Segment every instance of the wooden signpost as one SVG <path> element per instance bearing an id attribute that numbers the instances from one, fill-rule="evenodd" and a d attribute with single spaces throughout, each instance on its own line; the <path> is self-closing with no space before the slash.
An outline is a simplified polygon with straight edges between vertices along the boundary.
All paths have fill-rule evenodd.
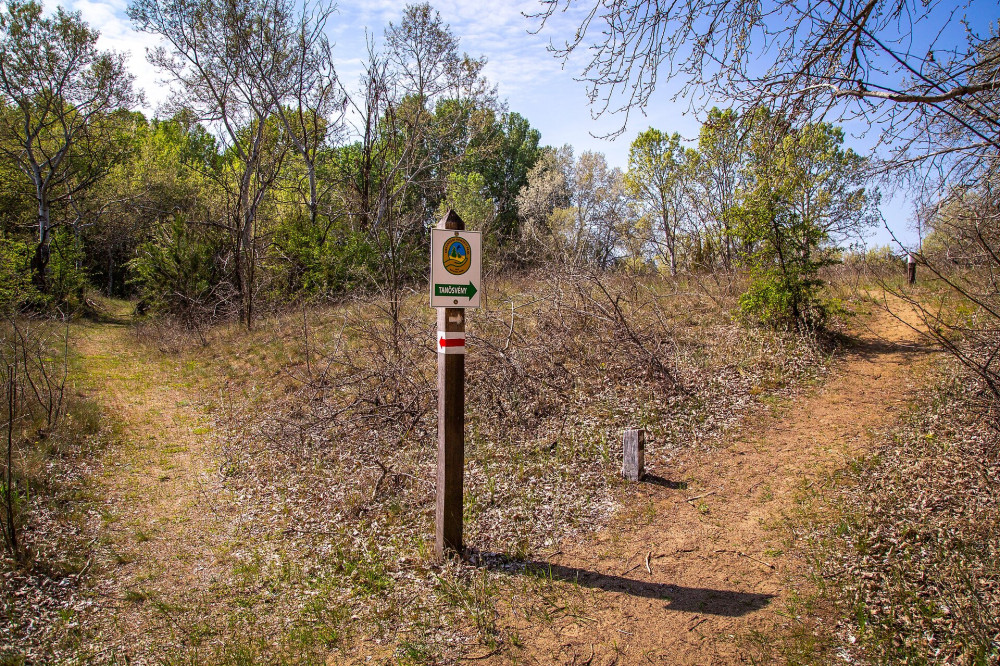
<path id="1" fill-rule="evenodd" d="M 450 209 L 431 234 L 430 306 L 437 308 L 438 394 L 438 441 L 436 531 L 435 552 L 438 558 L 444 557 L 447 551 L 461 552 L 463 524 L 465 336 L 465 309 L 479 307 L 481 295 L 481 237 L 479 232 L 464 232 L 465 225 L 457 213 Z"/>

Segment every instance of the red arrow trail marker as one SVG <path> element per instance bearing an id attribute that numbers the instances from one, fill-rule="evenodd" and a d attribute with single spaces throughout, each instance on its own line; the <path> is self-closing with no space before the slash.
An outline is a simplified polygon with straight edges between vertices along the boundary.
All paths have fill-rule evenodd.
<path id="1" fill-rule="evenodd" d="M 438 353 L 445 354 L 465 354 L 465 332 L 451 332 L 439 331 L 437 335 L 438 345 Z"/>

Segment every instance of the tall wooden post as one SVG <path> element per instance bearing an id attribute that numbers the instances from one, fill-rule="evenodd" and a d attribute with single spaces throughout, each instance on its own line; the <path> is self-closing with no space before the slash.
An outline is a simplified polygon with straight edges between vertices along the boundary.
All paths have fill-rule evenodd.
<path id="1" fill-rule="evenodd" d="M 436 533 L 435 554 L 441 559 L 447 551 L 462 552 L 463 535 L 464 420 L 465 412 L 464 388 L 465 379 L 465 354 L 438 354 L 438 443 Z M 463 308 L 438 308 L 438 331 L 448 333 L 465 333 L 465 313 Z M 453 230 L 464 230 L 465 224 L 457 214 L 450 210 L 448 215 L 438 224 L 438 228 Z"/>

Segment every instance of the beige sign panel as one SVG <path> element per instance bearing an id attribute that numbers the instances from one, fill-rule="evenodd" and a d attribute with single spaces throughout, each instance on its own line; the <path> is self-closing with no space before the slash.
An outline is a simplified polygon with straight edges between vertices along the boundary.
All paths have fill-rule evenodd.
<path id="1" fill-rule="evenodd" d="M 435 228 L 431 230 L 431 243 L 430 306 L 437 308 L 476 308 L 480 307 L 481 291 L 481 232 L 459 231 Z"/>

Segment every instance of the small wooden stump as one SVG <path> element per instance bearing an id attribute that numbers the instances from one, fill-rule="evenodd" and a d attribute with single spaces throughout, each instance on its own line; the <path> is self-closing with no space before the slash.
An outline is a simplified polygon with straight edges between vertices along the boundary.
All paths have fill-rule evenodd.
<path id="1" fill-rule="evenodd" d="M 623 439 L 623 468 L 622 473 L 624 478 L 631 481 L 640 481 L 644 475 L 645 431 L 640 429 L 629 429 L 624 432 Z"/>

